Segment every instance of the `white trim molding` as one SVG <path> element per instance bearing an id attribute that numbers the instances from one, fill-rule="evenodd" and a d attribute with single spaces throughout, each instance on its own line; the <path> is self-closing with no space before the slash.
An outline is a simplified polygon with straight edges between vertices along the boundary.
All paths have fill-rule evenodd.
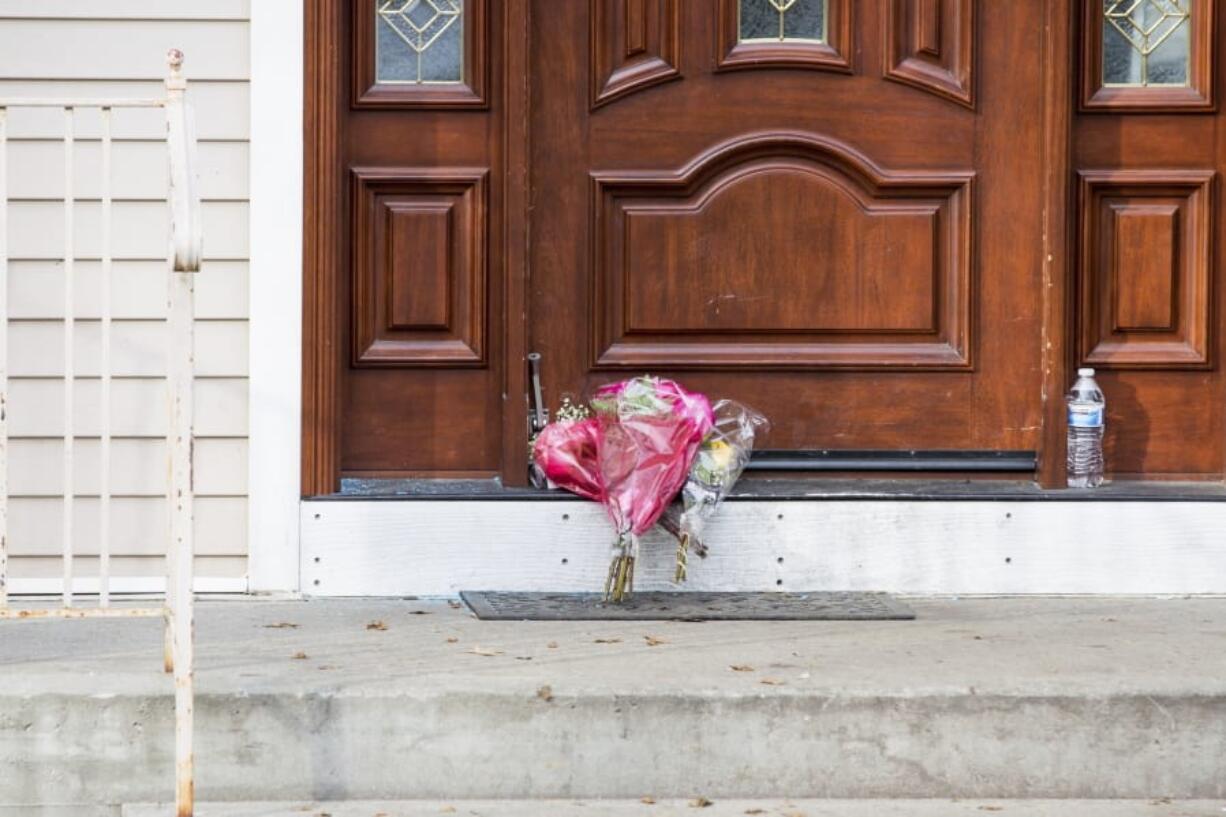
<path id="1" fill-rule="evenodd" d="M 251 4 L 250 285 L 249 569 L 250 589 L 255 592 L 294 592 L 298 590 L 301 384 L 303 124 L 303 9 L 300 0 L 258 0 Z"/>
<path id="2" fill-rule="evenodd" d="M 710 557 L 691 559 L 687 589 L 760 591 L 875 590 L 911 594 L 1226 594 L 1226 502 L 1062 501 L 925 501 L 909 500 L 763 501 L 726 503 L 709 530 Z M 303 594 L 318 596 L 451 596 L 463 590 L 597 591 L 603 586 L 613 535 L 602 509 L 593 503 L 547 501 L 321 501 L 302 502 Z M 671 589 L 675 545 L 653 534 L 644 541 L 635 573 L 638 589 Z"/>

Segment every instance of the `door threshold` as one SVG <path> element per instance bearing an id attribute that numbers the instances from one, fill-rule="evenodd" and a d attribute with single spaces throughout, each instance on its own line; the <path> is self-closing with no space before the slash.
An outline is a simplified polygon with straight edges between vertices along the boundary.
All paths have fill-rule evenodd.
<path id="1" fill-rule="evenodd" d="M 741 480 L 728 501 L 774 501 L 903 500 L 914 501 L 1032 501 L 1209 502 L 1226 501 L 1226 484 L 1219 482 L 1191 482 L 1124 480 L 1108 483 L 1096 489 L 1046 489 L 1029 480 L 926 478 L 889 479 L 877 478 L 783 478 L 759 477 Z M 311 498 L 315 500 L 338 501 L 353 500 L 509 501 L 576 502 L 585 501 L 565 491 L 504 486 L 499 479 L 446 479 L 344 478 L 339 493 Z"/>

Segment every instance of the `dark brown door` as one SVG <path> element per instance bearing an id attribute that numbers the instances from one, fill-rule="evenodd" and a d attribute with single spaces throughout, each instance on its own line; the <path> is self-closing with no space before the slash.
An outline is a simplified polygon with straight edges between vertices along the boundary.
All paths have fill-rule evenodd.
<path id="1" fill-rule="evenodd" d="M 532 5 L 531 345 L 542 354 L 547 400 L 634 372 L 677 376 L 689 386 L 756 405 L 775 423 L 767 444 L 774 449 L 921 449 L 1038 450 L 1040 437 L 1041 352 L 1042 68 L 1031 4 L 954 0 L 866 2 L 847 0 L 594 0 L 587 2 L 534 1 Z"/>
<path id="2" fill-rule="evenodd" d="M 1080 19 L 1081 73 L 1073 152 L 1078 247 L 1074 341 L 1077 363 L 1097 368 L 1108 402 L 1107 464 L 1118 475 L 1221 479 L 1224 458 L 1226 385 L 1221 373 L 1223 294 L 1216 280 L 1225 223 L 1219 203 L 1218 169 L 1226 163 L 1226 125 L 1220 112 L 1220 10 L 1215 0 L 1148 0 L 1144 2 L 1086 2 Z"/>
<path id="3" fill-rule="evenodd" d="M 527 439 L 525 354 L 541 352 L 546 400 L 640 371 L 675 376 L 695 388 L 749 402 L 772 417 L 771 449 L 1038 451 L 1047 483 L 1061 483 L 1061 393 L 1076 365 L 1097 367 L 1109 402 L 1108 467 L 1116 476 L 1221 479 L 1226 455 L 1226 377 L 1221 376 L 1223 293 L 1217 274 L 1224 231 L 1218 168 L 1226 161 L 1218 0 L 1047 0 L 1036 3 L 930 0 L 307 0 L 307 103 L 304 492 L 331 493 L 342 477 L 494 477 L 523 482 Z"/>
<path id="4" fill-rule="evenodd" d="M 313 0 L 308 57 L 319 77 L 308 123 L 324 129 L 312 116 L 334 123 L 317 142 L 320 165 L 308 165 L 308 187 L 335 178 L 334 189 L 320 188 L 314 197 L 323 214 L 308 209 L 308 247 L 316 249 L 314 286 L 308 278 L 308 328 L 313 310 L 330 321 L 314 338 L 308 353 L 307 491 L 334 491 L 338 477 L 490 477 L 502 469 L 504 372 L 503 275 L 504 162 L 503 3 L 484 0 Z M 311 417 L 311 410 L 335 412 L 331 417 Z"/>

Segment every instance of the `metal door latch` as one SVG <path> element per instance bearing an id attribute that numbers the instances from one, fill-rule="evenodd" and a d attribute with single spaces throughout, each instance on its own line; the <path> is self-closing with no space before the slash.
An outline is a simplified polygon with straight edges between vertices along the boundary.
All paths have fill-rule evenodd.
<path id="1" fill-rule="evenodd" d="M 528 430 L 529 445 L 528 460 L 529 480 L 534 487 L 541 489 L 548 487 L 548 482 L 543 473 L 533 460 L 532 447 L 537 436 L 549 423 L 549 412 L 544 402 L 540 376 L 541 354 L 534 352 L 527 355 L 530 378 Z"/>
<path id="2" fill-rule="evenodd" d="M 549 412 L 544 402 L 540 375 L 541 353 L 534 352 L 527 355 L 530 377 L 529 412 L 529 427 L 530 437 L 538 434 L 545 428 L 549 421 Z"/>

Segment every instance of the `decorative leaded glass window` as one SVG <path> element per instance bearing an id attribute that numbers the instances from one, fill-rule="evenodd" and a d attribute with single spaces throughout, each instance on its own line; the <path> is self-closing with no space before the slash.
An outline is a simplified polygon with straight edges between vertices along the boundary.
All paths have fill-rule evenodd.
<path id="1" fill-rule="evenodd" d="M 459 83 L 463 81 L 464 23 L 463 0 L 379 0 L 376 21 L 376 81 L 381 84 Z"/>
<path id="2" fill-rule="evenodd" d="M 1214 97 L 1215 30 L 1216 0 L 1084 0 L 1082 54 L 1082 110 L 1171 112 L 1212 110 L 1215 106 Z"/>
<path id="3" fill-rule="evenodd" d="M 755 70 L 782 67 L 851 73 L 852 15 L 860 0 L 717 0 L 718 34 L 721 50 L 717 62 L 718 70 Z"/>
<path id="4" fill-rule="evenodd" d="M 1154 86 L 1187 86 L 1189 82 L 1191 45 L 1191 11 L 1194 0 L 1103 0 L 1103 79 L 1105 85 L 1141 87 Z"/>
<path id="5" fill-rule="evenodd" d="M 353 107 L 358 108 L 428 108 L 488 108 L 489 62 L 489 0 L 348 0 L 352 5 Z"/>
<path id="6" fill-rule="evenodd" d="M 739 0 L 739 38 L 741 42 L 782 42 L 795 41 L 824 43 L 827 39 L 827 0 Z"/>

